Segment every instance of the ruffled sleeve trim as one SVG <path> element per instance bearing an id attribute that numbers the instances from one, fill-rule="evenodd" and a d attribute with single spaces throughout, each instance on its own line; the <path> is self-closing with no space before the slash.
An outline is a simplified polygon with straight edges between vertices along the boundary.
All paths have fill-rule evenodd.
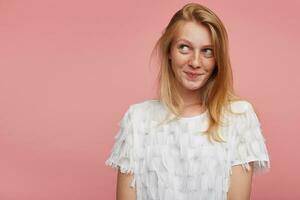
<path id="1" fill-rule="evenodd" d="M 267 159 L 258 159 L 255 157 L 251 158 L 248 158 L 250 159 L 240 162 L 234 162 L 230 165 L 234 166 L 236 165 L 240 165 L 242 166 L 244 171 L 250 171 L 250 163 L 253 162 L 253 170 L 255 174 L 264 174 L 270 171 L 270 161 Z M 232 170 L 231 173 L 232 175 Z"/>
<path id="2" fill-rule="evenodd" d="M 119 129 L 118 133 L 114 136 L 115 142 L 111 151 L 110 157 L 105 161 L 105 165 L 111 167 L 115 170 L 121 169 L 119 170 L 121 171 L 119 172 L 133 175 L 135 171 L 135 165 L 133 155 L 134 157 L 133 150 L 133 135 L 132 114 L 132 106 L 129 106 L 129 109 L 128 109 L 119 123 Z M 135 179 L 133 179 L 130 186 L 135 188 Z"/>
<path id="3" fill-rule="evenodd" d="M 236 130 L 237 130 L 232 152 L 233 154 L 231 162 L 231 166 L 238 165 L 242 165 L 244 171 L 250 171 L 250 162 L 253 162 L 253 172 L 257 174 L 263 174 L 270 171 L 270 162 L 267 148 L 265 142 L 266 141 L 262 133 L 261 125 L 252 105 L 246 101 L 242 101 L 237 104 L 233 106 L 236 112 L 240 115 L 236 125 Z"/>

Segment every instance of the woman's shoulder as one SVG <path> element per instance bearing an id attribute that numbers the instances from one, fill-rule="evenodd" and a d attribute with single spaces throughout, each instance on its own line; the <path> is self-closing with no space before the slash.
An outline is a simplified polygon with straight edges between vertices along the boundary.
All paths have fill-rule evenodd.
<path id="1" fill-rule="evenodd" d="M 252 104 L 249 100 L 243 99 L 238 99 L 240 100 L 235 100 L 230 102 L 230 111 L 235 114 L 240 114 L 245 113 L 253 109 L 253 105 Z"/>
<path id="2" fill-rule="evenodd" d="M 160 113 L 162 113 L 163 107 L 159 99 L 146 99 L 148 100 L 138 101 L 134 103 L 133 103 L 129 106 L 131 111 L 137 118 L 150 117 Z"/>
<path id="3" fill-rule="evenodd" d="M 131 109 L 137 110 L 150 109 L 148 108 L 152 107 L 150 108 L 157 107 L 160 105 L 160 101 L 157 99 L 148 99 L 144 100 L 135 102 L 130 105 Z"/>

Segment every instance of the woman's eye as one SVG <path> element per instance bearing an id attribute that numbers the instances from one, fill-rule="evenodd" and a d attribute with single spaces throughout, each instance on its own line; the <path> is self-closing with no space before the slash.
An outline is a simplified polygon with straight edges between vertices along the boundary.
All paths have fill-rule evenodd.
<path id="1" fill-rule="evenodd" d="M 179 49 L 182 50 L 187 50 L 188 48 L 189 47 L 187 45 L 181 44 L 183 45 L 179 45 Z M 183 47 L 187 47 L 187 48 L 185 48 Z"/>
<path id="2" fill-rule="evenodd" d="M 209 48 L 207 48 L 203 50 L 205 54 L 205 56 L 209 57 L 213 56 L 213 50 Z"/>

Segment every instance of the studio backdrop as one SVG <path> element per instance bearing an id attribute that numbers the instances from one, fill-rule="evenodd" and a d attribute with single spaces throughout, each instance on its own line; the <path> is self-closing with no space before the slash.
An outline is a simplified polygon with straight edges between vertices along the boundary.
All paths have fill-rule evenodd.
<path id="1" fill-rule="evenodd" d="M 103 164 L 108 157 L 119 127 L 119 122 L 129 105 L 156 96 L 157 63 L 150 58 L 154 45 L 174 12 L 190 1 L 173 0 L 163 1 L 154 0 L 148 1 L 133 0 L 119 1 L 89 0 L 85 1 L 57 0 L 0 0 L 0 7 L 0 200 L 84 200 L 115 199 L 116 179 L 116 172 Z M 230 54 L 234 78 L 234 87 L 237 93 L 254 104 L 258 112 L 263 132 L 270 155 L 271 169 L 267 175 L 254 177 L 252 195 L 253 200 L 293 200 L 300 199 L 299 180 L 300 156 L 299 133 L 300 105 L 299 101 L 300 73 L 299 51 L 300 53 L 299 0 L 275 1 L 202 0 L 198 2 L 214 10 L 223 21 L 228 32 Z"/>

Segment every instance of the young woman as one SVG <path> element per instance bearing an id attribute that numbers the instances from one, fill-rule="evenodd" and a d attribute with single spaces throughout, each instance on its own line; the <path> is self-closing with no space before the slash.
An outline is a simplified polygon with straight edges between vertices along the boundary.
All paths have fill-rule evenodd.
<path id="1" fill-rule="evenodd" d="M 110 156 L 105 164 L 118 170 L 117 187 L 117 200 L 124 200 L 246 200 L 250 199 L 253 172 L 267 172 L 271 165 L 257 115 L 253 106 L 249 101 L 239 98 L 234 94 L 232 82 L 232 74 L 228 50 L 228 41 L 225 27 L 216 14 L 206 7 L 195 3 L 189 3 L 175 13 L 157 43 L 155 48 L 159 53 L 160 62 L 159 85 L 159 98 L 136 103 L 129 106 L 120 123 L 120 128 Z"/>

